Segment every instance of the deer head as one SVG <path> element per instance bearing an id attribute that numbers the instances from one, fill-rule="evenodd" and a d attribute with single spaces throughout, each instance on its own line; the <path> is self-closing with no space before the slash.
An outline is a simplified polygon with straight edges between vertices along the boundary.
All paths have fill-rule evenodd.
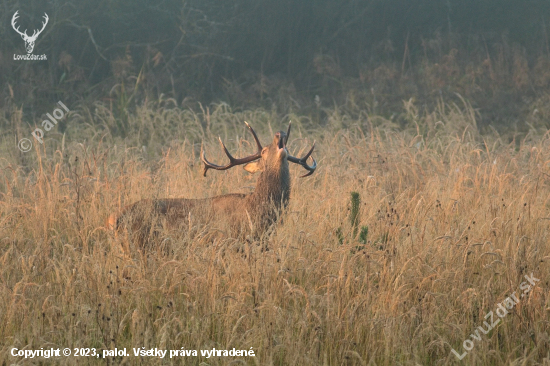
<path id="1" fill-rule="evenodd" d="M 210 163 L 206 158 L 203 148 L 201 151 L 201 159 L 204 164 L 204 168 L 203 175 L 206 176 L 208 169 L 222 170 L 226 170 L 234 166 L 246 164 L 245 170 L 253 173 L 259 171 L 263 171 L 268 170 L 272 172 L 280 170 L 286 160 L 293 162 L 302 166 L 310 172 L 300 176 L 305 177 L 314 173 L 317 165 L 315 159 L 312 158 L 313 162 L 312 166 L 307 165 L 307 160 L 311 155 L 315 146 L 315 142 L 308 153 L 303 157 L 299 159 L 294 157 L 289 154 L 286 145 L 288 141 L 291 129 L 291 124 L 290 122 L 287 132 L 280 131 L 275 134 L 272 144 L 263 148 L 255 132 L 247 122 L 244 122 L 254 137 L 258 150 L 254 155 L 239 159 L 234 158 L 229 152 L 219 136 L 220 145 L 228 157 L 230 162 L 226 166 L 221 166 Z M 254 161 L 262 158 L 258 163 Z"/>
<path id="2" fill-rule="evenodd" d="M 254 137 L 257 147 L 257 152 L 247 157 L 239 159 L 234 158 L 229 152 L 220 138 L 219 139 L 222 148 L 229 159 L 229 163 L 225 166 L 221 166 L 210 163 L 205 156 L 204 150 L 201 149 L 201 159 L 204 164 L 204 177 L 209 169 L 225 170 L 238 165 L 245 165 L 244 169 L 252 173 L 261 172 L 254 192 L 250 198 L 257 204 L 251 207 L 261 206 L 261 204 L 271 200 L 278 206 L 282 203 L 286 204 L 289 198 L 290 188 L 289 161 L 302 166 L 308 171 L 303 177 L 313 174 L 317 165 L 315 159 L 311 158 L 313 163 L 310 167 L 307 162 L 314 150 L 315 142 L 307 154 L 301 158 L 297 158 L 289 154 L 286 146 L 290 134 L 291 126 L 290 123 L 287 132 L 280 131 L 276 133 L 271 144 L 263 148 L 256 134 L 249 124 L 245 122 L 248 128 Z"/>
<path id="3" fill-rule="evenodd" d="M 25 47 L 28 54 L 32 53 L 35 45 L 35 42 L 38 36 L 44 29 L 47 24 L 49 19 L 47 14 L 45 13 L 44 17 L 45 21 L 42 24 L 42 29 L 38 30 L 34 30 L 32 37 L 27 35 L 27 29 L 23 32 L 19 31 L 19 26 L 16 27 L 16 21 L 19 16 L 17 10 L 16 13 L 13 15 L 11 23 L 14 30 L 19 34 L 20 34 L 25 43 Z"/>

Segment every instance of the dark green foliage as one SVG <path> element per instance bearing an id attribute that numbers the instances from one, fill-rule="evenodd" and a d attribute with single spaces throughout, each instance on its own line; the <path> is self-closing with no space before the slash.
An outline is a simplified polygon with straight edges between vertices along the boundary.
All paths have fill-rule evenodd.
<path id="1" fill-rule="evenodd" d="M 341 227 L 336 230 L 336 234 L 339 244 L 342 245 L 344 241 L 344 236 L 342 230 L 342 228 Z"/>
<path id="2" fill-rule="evenodd" d="M 297 105 L 313 109 L 313 96 L 320 95 L 320 106 L 346 103 L 351 92 L 366 100 L 370 95 L 372 112 L 394 115 L 396 107 L 413 96 L 426 99 L 443 94 L 478 98 L 491 123 L 510 115 L 509 100 L 531 97 L 524 94 L 547 86 L 544 77 L 523 84 L 514 96 L 494 90 L 509 89 L 513 84 L 501 86 L 501 80 L 523 80 L 515 69 L 514 78 L 502 73 L 494 85 L 482 85 L 482 75 L 465 76 L 467 67 L 484 69 L 484 61 L 499 60 L 503 70 L 517 68 L 519 55 L 523 55 L 533 75 L 541 74 L 534 68 L 540 56 L 550 57 L 548 21 L 550 17 L 550 1 L 542 0 L 515 1 L 509 0 L 446 1 L 424 0 L 226 0 L 141 0 L 60 2 L 51 0 L 22 2 L 1 0 L 0 52 L 5 55 L 25 53 L 21 38 L 9 25 L 15 11 L 20 10 L 19 25 L 31 33 L 41 22 L 45 11 L 50 19 L 45 32 L 38 37 L 34 53 L 47 55 L 49 60 L 42 62 L 15 62 L 6 56 L 0 61 L 0 85 L 10 85 L 0 90 L 0 108 L 8 99 L 26 107 L 25 113 L 42 114 L 53 101 L 61 99 L 68 105 L 82 100 L 93 101 L 108 99 L 127 109 L 146 100 L 156 100 L 161 93 L 180 102 L 184 99 L 206 103 L 223 100 L 234 106 L 262 106 L 286 113 Z M 120 134 L 125 132 L 126 112 L 115 111 L 120 117 Z M 314 122 L 322 122 L 324 114 L 317 108 Z M 123 98 L 120 86 L 125 82 L 127 96 Z M 467 95 L 470 90 L 481 90 L 475 95 Z M 425 79 L 434 82 L 421 85 Z"/>
<path id="3" fill-rule="evenodd" d="M 365 244 L 367 243 L 368 233 L 368 226 L 362 226 L 361 229 L 359 236 L 359 241 L 361 244 Z"/>
<path id="4" fill-rule="evenodd" d="M 367 240 L 368 234 L 368 227 L 366 226 L 362 226 L 361 229 L 359 236 L 359 243 L 361 243 L 361 245 L 355 246 L 351 251 L 352 255 L 362 250 L 366 249 Z"/>
<path id="5" fill-rule="evenodd" d="M 350 222 L 352 229 L 353 234 L 353 238 L 357 238 L 358 225 L 360 217 L 359 213 L 360 203 L 361 202 L 360 195 L 358 192 L 351 192 L 350 211 Z"/>

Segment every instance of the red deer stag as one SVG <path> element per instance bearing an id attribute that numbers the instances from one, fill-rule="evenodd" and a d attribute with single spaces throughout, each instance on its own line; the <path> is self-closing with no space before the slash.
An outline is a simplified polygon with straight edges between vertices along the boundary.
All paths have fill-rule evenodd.
<path id="1" fill-rule="evenodd" d="M 231 155 L 220 138 L 219 140 L 222 148 L 229 159 L 229 164 L 222 166 L 212 164 L 206 159 L 203 148 L 201 151 L 201 159 L 204 164 L 204 177 L 209 169 L 226 170 L 236 166 L 245 164 L 244 169 L 251 173 L 260 172 L 254 192 L 247 194 L 236 193 L 201 199 L 145 199 L 125 207 L 119 215 L 113 213 L 107 220 L 107 226 L 111 229 L 117 230 L 123 227 L 136 234 L 137 246 L 143 247 L 147 237 L 160 223 L 169 229 L 182 229 L 193 222 L 203 224 L 222 223 L 229 227 L 231 234 L 250 233 L 257 237 L 276 222 L 281 209 L 287 206 L 290 195 L 290 186 L 289 161 L 303 166 L 308 172 L 301 177 L 312 175 L 318 165 L 312 156 L 313 165 L 306 164 L 315 147 L 315 141 L 307 154 L 301 158 L 292 157 L 286 148 L 291 128 L 290 123 L 286 133 L 282 131 L 276 133 L 271 144 L 263 148 L 254 130 L 245 122 L 255 140 L 258 151 L 250 156 L 238 159 Z"/>

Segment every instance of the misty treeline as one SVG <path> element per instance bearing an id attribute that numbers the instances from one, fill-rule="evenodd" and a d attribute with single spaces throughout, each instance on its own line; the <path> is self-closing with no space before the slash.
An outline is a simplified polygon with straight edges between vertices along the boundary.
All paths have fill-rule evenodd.
<path id="1" fill-rule="evenodd" d="M 1 106 L 11 101 L 24 106 L 26 112 L 42 113 L 52 101 L 63 100 L 68 102 L 105 100 L 126 108 L 133 104 L 156 99 L 162 94 L 178 101 L 202 102 L 225 101 L 234 106 L 262 106 L 286 112 L 290 110 L 333 105 L 360 99 L 374 112 L 390 114 L 402 100 L 414 97 L 424 102 L 442 95 L 460 95 L 473 100 L 474 105 L 495 112 L 487 118 L 499 119 L 511 114 L 507 110 L 500 116 L 497 107 L 508 98 L 519 100 L 527 95 L 534 102 L 550 84 L 549 48 L 550 2 L 546 0 L 345 0 L 131 0 L 17 1 L 1 0 L 0 63 Z M 23 40 L 11 27 L 11 18 L 18 9 L 20 16 L 17 23 L 30 34 L 41 25 L 44 13 L 49 15 L 49 23 L 37 40 L 34 54 L 47 54 L 48 61 L 14 61 L 13 54 L 25 54 Z"/>

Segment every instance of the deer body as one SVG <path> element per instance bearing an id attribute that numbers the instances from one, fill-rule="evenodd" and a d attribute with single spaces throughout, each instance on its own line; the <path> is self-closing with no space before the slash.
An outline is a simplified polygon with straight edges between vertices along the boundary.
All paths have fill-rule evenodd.
<path id="1" fill-rule="evenodd" d="M 141 247 L 153 225 L 163 224 L 165 228 L 179 230 L 193 224 L 215 224 L 228 229 L 232 235 L 248 233 L 258 236 L 275 223 L 282 209 L 286 207 L 289 201 L 291 188 L 290 183 L 289 161 L 302 165 L 310 172 L 304 176 L 312 174 L 316 167 L 315 159 L 312 167 L 305 163 L 313 151 L 314 145 L 304 158 L 298 159 L 289 155 L 286 145 L 290 131 L 290 125 L 286 134 L 281 131 L 276 133 L 272 143 L 263 149 L 253 130 L 247 125 L 257 142 L 258 152 L 251 156 L 240 159 L 233 158 L 220 140 L 222 147 L 228 156 L 230 163 L 226 166 L 217 166 L 207 161 L 203 151 L 200 156 L 204 164 L 204 176 L 208 169 L 225 170 L 237 165 L 246 164 L 244 168 L 250 172 L 261 172 L 256 185 L 254 192 L 247 194 L 233 193 L 209 198 L 197 199 L 145 199 L 128 206 L 118 215 L 114 214 L 109 217 L 107 223 L 110 228 L 117 229 L 124 226 L 134 232 L 139 233 L 138 243 Z"/>

